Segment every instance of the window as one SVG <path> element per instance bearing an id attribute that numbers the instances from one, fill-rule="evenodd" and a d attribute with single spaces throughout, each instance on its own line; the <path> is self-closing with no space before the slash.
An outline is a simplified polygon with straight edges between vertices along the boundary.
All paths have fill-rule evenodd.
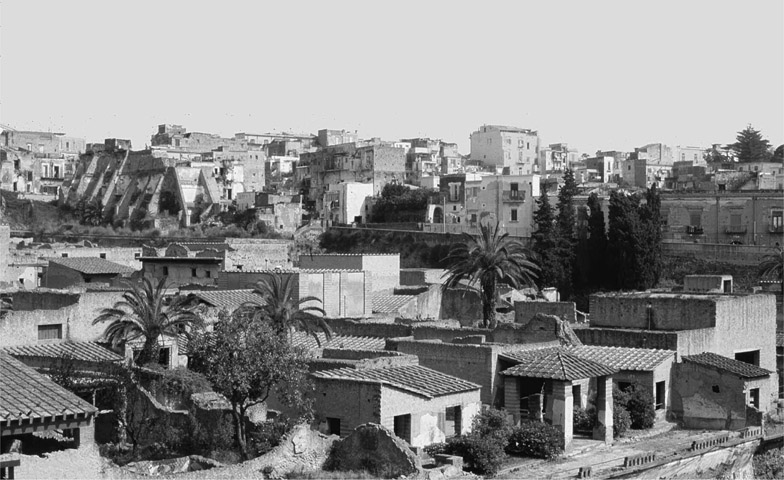
<path id="1" fill-rule="evenodd" d="M 516 209 L 512 209 L 511 212 L 511 221 L 516 222 L 518 221 L 518 210 Z"/>
<path id="2" fill-rule="evenodd" d="M 661 381 L 656 383 L 655 388 L 655 409 L 659 410 L 665 407 L 666 383 L 665 381 Z"/>
<path id="3" fill-rule="evenodd" d="M 327 434 L 332 435 L 340 435 L 341 431 L 341 422 L 339 418 L 333 418 L 327 417 L 326 420 L 328 430 Z"/>
<path id="4" fill-rule="evenodd" d="M 749 405 L 757 409 L 759 409 L 760 402 L 759 397 L 759 388 L 753 388 L 749 390 Z"/>
<path id="5" fill-rule="evenodd" d="M 62 258 L 68 258 L 68 253 L 63 253 L 61 254 Z"/>
<path id="6" fill-rule="evenodd" d="M 140 258 L 141 254 L 139 252 L 135 252 L 134 254 L 134 258 L 136 259 Z"/>
<path id="7" fill-rule="evenodd" d="M 577 384 L 572 386 L 572 390 L 573 402 L 574 408 L 582 408 L 582 406 L 581 385 Z"/>
<path id="8" fill-rule="evenodd" d="M 526 149 L 530 149 L 530 143 L 528 142 L 526 142 Z"/>
<path id="9" fill-rule="evenodd" d="M 690 222 L 690 226 L 695 227 L 700 227 L 701 225 L 701 218 L 702 212 L 689 212 Z"/>
<path id="10" fill-rule="evenodd" d="M 106 253 L 101 253 L 100 252 L 99 257 L 102 259 L 106 259 Z"/>
<path id="11" fill-rule="evenodd" d="M 511 183 L 510 188 L 512 189 L 511 190 L 510 194 L 512 199 L 516 199 L 519 198 L 519 184 L 517 183 Z"/>
<path id="12" fill-rule="evenodd" d="M 62 324 L 52 324 L 48 325 L 38 325 L 38 340 L 49 340 L 62 339 Z"/>
<path id="13" fill-rule="evenodd" d="M 735 360 L 754 365 L 759 367 L 759 356 L 760 350 L 752 350 L 754 351 L 736 352 L 735 355 Z"/>
<path id="14" fill-rule="evenodd" d="M 411 417 L 410 413 L 405 415 L 401 415 L 395 416 L 393 420 L 394 426 L 394 431 L 395 435 L 407 442 L 411 441 L 410 435 L 411 431 Z"/>
<path id="15" fill-rule="evenodd" d="M 461 434 L 462 426 L 461 409 L 460 405 L 446 408 L 445 413 L 444 429 L 443 430 L 447 438 Z"/>
<path id="16" fill-rule="evenodd" d="M 771 213 L 771 225 L 775 231 L 781 231 L 784 225 L 784 210 L 773 210 Z"/>
<path id="17" fill-rule="evenodd" d="M 196 268 L 192 268 L 191 270 L 192 274 L 192 277 L 197 277 L 197 270 Z"/>
<path id="18" fill-rule="evenodd" d="M 167 265 L 162 267 L 162 272 L 164 276 L 167 276 L 169 273 Z"/>
<path id="19" fill-rule="evenodd" d="M 166 367 L 170 366 L 170 348 L 168 347 L 163 347 L 165 348 L 160 348 L 159 353 L 159 357 L 158 361 L 159 365 Z"/>
<path id="20" fill-rule="evenodd" d="M 205 273 L 206 278 L 211 278 L 211 271 L 207 270 Z"/>

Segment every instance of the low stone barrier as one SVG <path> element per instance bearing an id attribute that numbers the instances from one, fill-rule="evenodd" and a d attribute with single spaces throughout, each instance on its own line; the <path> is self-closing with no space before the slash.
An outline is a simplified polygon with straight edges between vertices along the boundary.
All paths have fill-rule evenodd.
<path id="1" fill-rule="evenodd" d="M 693 451 L 700 450 L 713 447 L 725 443 L 729 440 L 729 433 L 725 433 L 719 435 L 702 440 L 694 441 L 691 446 L 690 450 Z"/>
<path id="2" fill-rule="evenodd" d="M 624 458 L 624 468 L 635 467 L 649 463 L 655 461 L 656 457 L 656 452 L 647 452 L 645 453 L 628 456 Z"/>
<path id="3" fill-rule="evenodd" d="M 758 427 L 747 427 L 739 431 L 741 440 L 743 439 L 755 437 L 762 436 L 762 427 L 756 426 Z"/>

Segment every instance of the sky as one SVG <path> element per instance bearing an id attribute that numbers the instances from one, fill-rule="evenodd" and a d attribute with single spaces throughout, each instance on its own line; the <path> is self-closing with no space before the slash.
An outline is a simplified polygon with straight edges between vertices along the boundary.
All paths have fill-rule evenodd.
<path id="1" fill-rule="evenodd" d="M 182 124 L 189 130 L 231 136 L 238 132 L 292 131 L 315 134 L 321 128 L 357 130 L 361 138 L 380 137 L 386 140 L 425 136 L 458 143 L 462 154 L 470 151 L 469 134 L 483 124 L 502 124 L 537 130 L 544 143 L 566 142 L 584 154 L 602 150 L 628 150 L 649 143 L 704 146 L 733 142 L 738 131 L 751 124 L 775 145 L 784 144 L 784 4 L 781 0 L 573 1 L 544 0 L 467 2 L 445 1 L 162 1 L 0 0 L 0 122 L 20 130 L 58 131 L 94 142 L 110 137 L 131 138 L 135 149 L 143 148 L 160 123 Z"/>

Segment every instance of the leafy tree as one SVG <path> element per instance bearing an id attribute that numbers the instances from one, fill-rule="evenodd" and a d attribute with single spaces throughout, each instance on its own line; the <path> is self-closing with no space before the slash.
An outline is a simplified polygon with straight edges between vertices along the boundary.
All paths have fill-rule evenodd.
<path id="1" fill-rule="evenodd" d="M 450 265 L 444 275 L 448 278 L 443 285 L 444 290 L 459 287 L 463 281 L 467 281 L 468 287 L 476 289 L 477 282 L 483 305 L 483 326 L 492 328 L 496 327 L 496 288 L 498 283 L 505 283 L 514 288 L 532 284 L 539 267 L 531 261 L 531 255 L 520 242 L 509 237 L 507 233 L 501 234 L 498 221 L 494 227 L 484 223 L 480 225 L 480 234 L 475 236 L 463 232 L 464 242 L 454 245 L 446 259 Z"/>
<path id="2" fill-rule="evenodd" d="M 386 184 L 382 190 L 381 197 L 373 204 L 372 217 L 374 222 L 413 221 L 421 221 L 424 217 L 427 206 L 428 199 L 431 193 L 423 189 L 413 189 L 406 185 L 392 184 Z"/>
<path id="3" fill-rule="evenodd" d="M 772 157 L 769 151 L 770 145 L 768 140 L 762 137 L 761 132 L 748 125 L 747 128 L 739 132 L 736 138 L 736 142 L 730 146 L 737 156 L 739 162 L 748 162 L 767 161 Z"/>
<path id="4" fill-rule="evenodd" d="M 81 212 L 80 220 L 83 225 L 94 226 L 100 226 L 105 223 L 105 217 L 103 212 L 104 208 L 103 204 L 101 200 L 98 200 L 85 204 Z"/>
<path id="5" fill-rule="evenodd" d="M 765 278 L 778 280 L 781 285 L 782 295 L 784 298 L 784 247 L 775 247 L 773 252 L 765 256 L 759 266 L 758 269 L 760 277 Z"/>
<path id="6" fill-rule="evenodd" d="M 779 145 L 774 151 L 773 155 L 771 159 L 772 162 L 784 163 L 784 145 Z"/>
<path id="7" fill-rule="evenodd" d="M 578 193 L 572 169 L 566 169 L 564 176 L 565 183 L 559 190 L 557 203 L 558 213 L 557 217 L 556 254 L 560 267 L 558 271 L 559 276 L 556 282 L 557 287 L 565 299 L 569 299 L 573 287 L 572 283 L 573 265 L 575 254 L 576 241 L 574 237 L 575 218 L 573 197 Z"/>
<path id="8" fill-rule="evenodd" d="M 313 336 L 320 346 L 320 342 L 317 332 L 322 331 L 328 340 L 332 338 L 332 332 L 324 317 L 326 313 L 323 309 L 314 305 L 304 306 L 302 305 L 309 302 L 322 302 L 317 297 L 311 296 L 297 298 L 297 286 L 293 275 L 280 274 L 276 272 L 263 278 L 256 283 L 253 291 L 263 299 L 261 303 L 249 302 L 241 307 L 242 312 L 254 318 L 269 323 L 272 329 L 284 338 L 288 339 L 289 334 L 294 330 L 299 330 Z M 319 314 L 318 317 L 310 312 Z"/>
<path id="9" fill-rule="evenodd" d="M 532 249 L 538 260 L 541 271 L 538 278 L 537 285 L 541 288 L 555 286 L 560 275 L 559 269 L 560 265 L 557 256 L 558 237 L 555 225 L 555 216 L 549 201 L 546 188 L 543 188 L 540 197 L 536 202 L 538 206 L 534 214 L 534 222 L 536 226 L 536 231 L 532 234 L 533 244 Z"/>
<path id="10" fill-rule="evenodd" d="M 158 361 L 159 339 L 162 335 L 176 335 L 188 327 L 200 325 L 203 320 L 191 310 L 187 297 L 178 295 L 167 303 L 166 290 L 166 278 L 162 278 L 155 287 L 150 279 L 146 277 L 137 282 L 124 281 L 126 289 L 121 300 L 115 303 L 113 307 L 103 309 L 100 315 L 93 320 L 93 325 L 105 322 L 110 322 L 104 333 L 105 338 L 115 346 L 124 342 L 139 339 L 144 339 L 143 347 L 136 361 L 139 366 Z"/>
<path id="11" fill-rule="evenodd" d="M 190 346 L 193 369 L 205 375 L 218 393 L 223 394 L 231 404 L 236 443 L 244 458 L 248 458 L 248 435 L 245 418 L 248 408 L 266 401 L 273 392 L 284 405 L 297 409 L 305 416 L 309 415 L 311 406 L 307 394 L 311 390 L 307 362 L 308 358 L 303 351 L 292 346 L 286 337 L 282 336 L 271 325 L 253 320 L 239 309 L 228 317 L 217 323 L 213 332 L 194 336 Z"/>

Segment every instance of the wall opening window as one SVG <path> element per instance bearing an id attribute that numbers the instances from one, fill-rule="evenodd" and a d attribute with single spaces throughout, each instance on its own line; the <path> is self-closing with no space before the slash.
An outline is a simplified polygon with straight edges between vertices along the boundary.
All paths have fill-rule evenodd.
<path id="1" fill-rule="evenodd" d="M 63 253 L 61 254 L 62 258 L 68 258 L 68 253 Z"/>
<path id="2" fill-rule="evenodd" d="M 749 405 L 759 410 L 760 402 L 759 388 L 753 388 L 749 390 Z"/>
<path id="3" fill-rule="evenodd" d="M 62 339 L 62 324 L 52 324 L 48 325 L 38 325 L 38 340 L 49 340 Z"/>
<path id="4" fill-rule="evenodd" d="M 166 367 L 170 366 L 170 347 L 159 348 L 159 356 L 158 361 L 159 365 Z"/>
<path id="5" fill-rule="evenodd" d="M 191 270 L 192 274 L 192 277 L 197 277 L 197 270 L 196 268 L 192 268 Z"/>
<path id="6" fill-rule="evenodd" d="M 462 425 L 461 427 L 461 406 L 446 407 L 445 415 L 444 432 L 447 438 L 449 437 L 461 434 Z"/>
<path id="7" fill-rule="evenodd" d="M 515 222 L 518 221 L 518 210 L 516 209 L 512 209 L 511 212 L 511 221 Z"/>
<path id="8" fill-rule="evenodd" d="M 106 253 L 101 253 L 100 252 L 99 257 L 102 259 L 106 259 Z"/>
<path id="9" fill-rule="evenodd" d="M 205 274 L 206 278 L 211 278 L 211 271 L 207 270 L 206 272 L 205 270 Z"/>
<path id="10" fill-rule="evenodd" d="M 162 267 L 162 272 L 164 276 L 167 276 L 169 273 L 167 265 Z"/>
<path id="11" fill-rule="evenodd" d="M 655 388 L 655 409 L 659 410 L 665 407 L 666 383 L 665 381 L 661 381 L 656 383 Z"/>
<path id="12" fill-rule="evenodd" d="M 411 439 L 411 414 L 401 415 L 395 416 L 393 420 L 394 424 L 394 431 L 395 435 L 404 440 L 410 443 Z"/>
<path id="13" fill-rule="evenodd" d="M 759 367 L 759 360 L 760 350 L 752 350 L 754 351 L 736 352 L 735 355 L 735 360 L 754 365 Z"/>
<path id="14" fill-rule="evenodd" d="M 510 195 L 512 199 L 515 199 L 519 198 L 519 193 L 520 195 L 519 188 L 519 184 L 517 183 L 511 183 L 510 188 L 511 188 Z"/>
<path id="15" fill-rule="evenodd" d="M 572 386 L 572 390 L 573 402 L 574 408 L 582 408 L 581 385 L 577 384 L 579 385 L 574 385 Z"/>
<path id="16" fill-rule="evenodd" d="M 327 417 L 326 420 L 328 430 L 327 434 L 332 435 L 340 435 L 341 431 L 340 432 L 341 426 L 341 422 L 339 418 L 335 418 Z"/>

